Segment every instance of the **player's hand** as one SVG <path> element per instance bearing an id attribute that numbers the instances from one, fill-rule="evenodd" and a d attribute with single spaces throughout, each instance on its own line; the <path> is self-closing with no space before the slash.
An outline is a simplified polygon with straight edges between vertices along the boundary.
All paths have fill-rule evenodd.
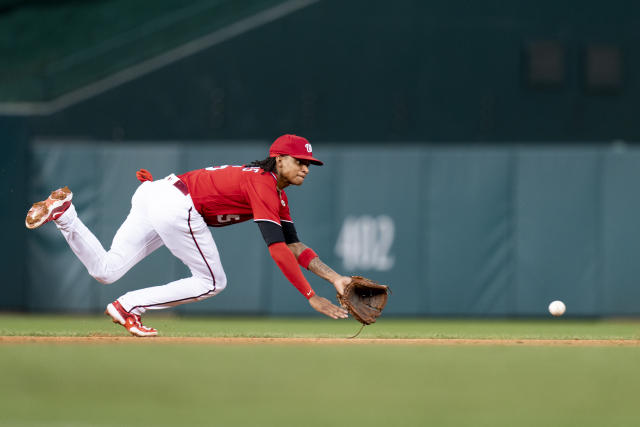
<path id="1" fill-rule="evenodd" d="M 341 276 L 339 277 L 333 281 L 333 285 L 334 285 L 338 294 L 343 295 L 345 286 L 349 284 L 352 280 L 352 278 L 348 276 Z"/>
<path id="2" fill-rule="evenodd" d="M 315 295 L 308 300 L 310 305 L 317 311 L 325 315 L 334 319 L 347 318 L 349 313 L 343 308 L 335 305 L 331 303 L 328 299 Z"/>

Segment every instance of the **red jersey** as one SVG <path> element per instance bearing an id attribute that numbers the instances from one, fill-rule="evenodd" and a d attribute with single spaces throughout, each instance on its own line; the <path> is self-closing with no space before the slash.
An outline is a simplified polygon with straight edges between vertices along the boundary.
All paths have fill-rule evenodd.
<path id="1" fill-rule="evenodd" d="M 269 221 L 280 225 L 282 221 L 292 222 L 285 192 L 277 189 L 277 177 L 272 173 L 265 173 L 260 167 L 248 167 L 224 165 L 204 169 L 194 170 L 178 176 L 187 186 L 195 207 L 209 226 L 217 227 L 230 225 L 252 219 L 256 221 Z"/>

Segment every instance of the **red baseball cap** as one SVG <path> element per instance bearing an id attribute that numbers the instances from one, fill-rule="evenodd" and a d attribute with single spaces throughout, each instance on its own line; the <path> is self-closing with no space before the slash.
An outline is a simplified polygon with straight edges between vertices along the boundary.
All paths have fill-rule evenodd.
<path id="1" fill-rule="evenodd" d="M 311 164 L 320 165 L 324 163 L 320 161 L 312 156 L 312 147 L 308 140 L 299 136 L 290 134 L 286 134 L 277 138 L 270 147 L 269 156 L 274 157 L 281 155 L 288 155 L 298 159 L 309 160 Z"/>

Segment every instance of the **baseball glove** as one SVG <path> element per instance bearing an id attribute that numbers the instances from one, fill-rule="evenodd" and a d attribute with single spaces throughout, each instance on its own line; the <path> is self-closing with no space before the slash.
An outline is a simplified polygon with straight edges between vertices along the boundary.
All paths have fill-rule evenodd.
<path id="1" fill-rule="evenodd" d="M 388 296 L 391 292 L 388 286 L 379 284 L 371 280 L 361 276 L 352 276 L 352 281 L 344 288 L 343 295 L 338 294 L 337 298 L 341 305 L 350 312 L 354 318 L 364 325 L 368 325 L 374 323 L 381 314 L 388 300 Z"/>

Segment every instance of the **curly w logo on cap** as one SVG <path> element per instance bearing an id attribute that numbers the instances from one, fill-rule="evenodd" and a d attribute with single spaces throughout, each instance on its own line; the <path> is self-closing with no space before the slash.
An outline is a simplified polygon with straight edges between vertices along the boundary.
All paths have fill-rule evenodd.
<path id="1" fill-rule="evenodd" d="M 306 138 L 290 134 L 286 134 L 277 138 L 270 147 L 269 156 L 274 157 L 281 155 L 288 155 L 298 159 L 309 160 L 312 164 L 321 165 L 324 163 L 312 156 L 312 146 Z"/>

